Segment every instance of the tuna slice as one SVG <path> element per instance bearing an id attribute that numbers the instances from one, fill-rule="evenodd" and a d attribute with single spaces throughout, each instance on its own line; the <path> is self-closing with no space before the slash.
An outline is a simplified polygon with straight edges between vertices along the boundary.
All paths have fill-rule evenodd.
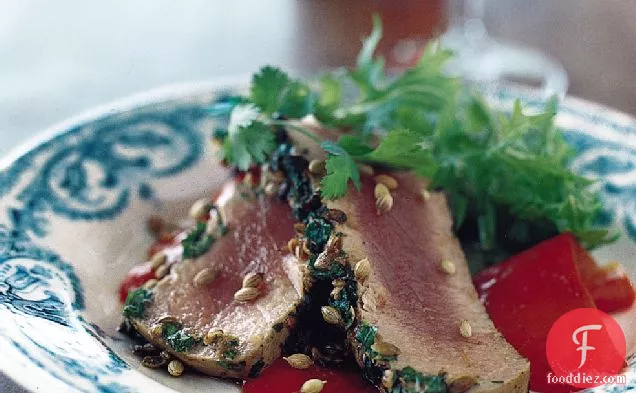
<path id="1" fill-rule="evenodd" d="M 350 191 L 345 198 L 328 203 L 328 207 L 343 210 L 349 219 L 335 229 L 344 233 L 343 248 L 347 253 L 352 266 L 361 259 L 368 258 L 373 271 L 367 279 L 358 281 L 358 300 L 356 315 L 360 323 L 349 335 L 349 341 L 357 360 L 371 378 L 379 381 L 383 374 L 391 387 L 390 377 L 409 367 L 425 375 L 445 373 L 450 392 L 461 392 L 469 389 L 473 392 L 527 392 L 530 363 L 518 354 L 496 329 L 479 301 L 470 276 L 462 249 L 452 233 L 452 220 L 443 193 L 433 193 L 425 200 L 421 193 L 425 185 L 411 174 L 396 175 L 400 187 L 391 192 L 394 200 L 391 210 L 378 216 L 376 209 L 373 180 L 364 178 L 362 192 Z M 394 344 L 399 350 L 396 361 L 377 361 L 382 343 Z M 378 330 L 372 347 L 368 341 L 364 346 L 364 326 L 372 331 Z M 450 275 L 440 268 L 443 260 L 451 261 L 456 271 Z M 468 338 L 460 334 L 460 324 L 466 320 L 472 331 Z M 395 347 L 385 345 L 384 349 L 389 358 L 394 355 Z M 394 373 L 382 373 L 389 367 Z"/>
<path id="2" fill-rule="evenodd" d="M 170 273 L 154 287 L 150 303 L 146 307 L 142 318 L 131 319 L 135 328 L 152 343 L 166 350 L 198 370 L 214 376 L 242 378 L 255 374 L 280 356 L 281 347 L 289 334 L 286 318 L 295 312 L 300 299 L 300 272 L 292 257 L 285 257 L 284 246 L 294 233 L 292 216 L 287 204 L 274 198 L 257 197 L 251 191 L 231 182 L 226 185 L 216 203 L 229 229 L 228 233 L 218 238 L 209 251 L 197 258 L 181 260 L 181 245 L 165 251 L 174 264 Z M 234 293 L 241 288 L 244 275 L 249 272 L 264 272 L 264 283 L 261 287 L 261 296 L 252 301 L 242 302 L 234 300 Z M 169 344 L 164 326 L 171 323 L 196 342 L 187 343 L 185 351 Z M 194 285 L 194 277 L 205 268 L 219 272 L 215 279 L 204 285 Z M 223 334 L 212 344 L 203 342 L 203 337 L 211 330 L 220 330 Z"/>

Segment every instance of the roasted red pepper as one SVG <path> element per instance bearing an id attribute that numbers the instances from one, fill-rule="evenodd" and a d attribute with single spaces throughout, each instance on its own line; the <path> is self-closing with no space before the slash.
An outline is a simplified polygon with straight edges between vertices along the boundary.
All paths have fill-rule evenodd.
<path id="1" fill-rule="evenodd" d="M 589 292 L 599 310 L 610 313 L 627 309 L 633 304 L 635 296 L 635 291 L 629 278 L 619 263 L 614 262 L 601 267 L 596 264 L 591 256 L 584 248 L 575 243 L 575 253 L 576 263 L 581 273 L 583 284 Z"/>
<path id="2" fill-rule="evenodd" d="M 159 238 L 148 248 L 147 255 L 149 259 L 158 252 L 169 247 L 171 247 L 177 244 L 181 241 L 181 237 L 182 231 L 175 231 L 173 232 L 161 234 Z"/>
<path id="3" fill-rule="evenodd" d="M 378 389 L 363 379 L 357 367 L 346 367 L 339 369 L 329 369 L 313 366 L 305 370 L 295 369 L 288 365 L 286 361 L 280 359 L 263 371 L 259 377 L 246 381 L 243 388 L 243 393 L 298 393 L 303 383 L 309 379 L 319 379 L 327 382 L 324 387 L 321 393 L 378 393 Z"/>
<path id="4" fill-rule="evenodd" d="M 134 266 L 129 272 L 126 277 L 120 285 L 119 292 L 121 303 L 125 302 L 129 291 L 136 289 L 140 287 L 146 282 L 151 279 L 155 277 L 152 267 L 150 262 L 146 262 L 139 265 Z"/>
<path id="5" fill-rule="evenodd" d="M 578 308 L 598 308 L 607 312 L 628 307 L 634 302 L 634 290 L 628 278 L 619 274 L 616 268 L 607 269 L 598 267 L 590 256 L 576 241 L 572 235 L 566 233 L 545 241 L 528 250 L 518 254 L 499 264 L 482 271 L 474 279 L 479 295 L 495 325 L 509 342 L 524 356 L 531 361 L 531 390 L 543 392 L 569 391 L 573 388 L 563 385 L 559 388 L 546 384 L 546 374 L 551 371 L 546 357 L 545 344 L 548 333 L 554 322 L 565 313 Z"/>

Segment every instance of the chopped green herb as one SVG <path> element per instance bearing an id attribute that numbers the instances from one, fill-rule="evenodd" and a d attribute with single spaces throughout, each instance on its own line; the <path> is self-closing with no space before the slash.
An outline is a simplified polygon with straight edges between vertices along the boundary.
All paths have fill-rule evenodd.
<path id="1" fill-rule="evenodd" d="M 233 360 L 239 353 L 238 348 L 239 344 L 239 340 L 228 340 L 225 345 L 225 349 L 222 355 L 223 359 L 229 360 Z"/>
<path id="2" fill-rule="evenodd" d="M 363 321 L 357 326 L 355 337 L 358 342 L 360 342 L 365 352 L 371 351 L 370 347 L 374 344 L 377 332 L 377 328 L 371 325 L 367 321 Z"/>
<path id="3" fill-rule="evenodd" d="M 310 250 L 315 253 L 323 250 L 328 241 L 333 229 L 332 225 L 326 218 L 312 216 L 307 220 L 305 231 L 305 235 L 309 241 L 310 245 Z"/>
<path id="4" fill-rule="evenodd" d="M 353 277 L 353 273 L 347 265 L 345 269 L 347 275 L 344 279 L 345 283 L 346 283 L 344 287 L 340 292 L 338 299 L 330 298 L 329 301 L 329 305 L 335 308 L 339 312 L 347 330 L 353 324 L 355 316 L 351 311 L 351 307 L 355 306 L 357 302 L 357 285 L 355 280 Z M 338 265 L 340 264 L 336 263 L 334 264 Z"/>
<path id="5" fill-rule="evenodd" d="M 349 273 L 345 266 L 339 263 L 331 263 L 327 269 L 316 269 L 314 266 L 317 258 L 316 255 L 310 255 L 308 262 L 308 266 L 311 274 L 314 279 L 321 280 L 326 280 L 331 281 L 335 279 L 344 279 L 349 277 Z M 351 269 L 349 266 L 349 272 Z"/>
<path id="6" fill-rule="evenodd" d="M 141 288 L 135 290 L 128 293 L 123 310 L 123 316 L 127 318 L 140 318 L 144 316 L 145 308 L 149 304 L 152 294 L 149 290 Z"/>
<path id="7" fill-rule="evenodd" d="M 219 366 L 231 371 L 238 371 L 242 370 L 245 366 L 245 362 L 243 361 L 239 363 L 235 363 L 230 361 L 222 360 L 216 362 Z"/>
<path id="8" fill-rule="evenodd" d="M 215 239 L 210 235 L 206 235 L 206 224 L 199 222 L 196 226 L 187 236 L 182 242 L 183 250 L 183 258 L 195 258 L 206 253 L 213 243 Z"/>
<path id="9" fill-rule="evenodd" d="M 392 388 L 391 393 L 418 393 L 422 392 L 433 393 L 445 393 L 448 391 L 448 387 L 443 376 L 437 375 L 425 375 L 410 367 L 406 367 L 403 369 L 396 372 L 396 379 L 397 383 Z"/>
<path id="10" fill-rule="evenodd" d="M 264 367 L 265 365 L 264 361 L 261 359 L 254 363 L 249 372 L 248 377 L 253 378 L 257 378 L 260 373 Z"/>
<path id="11" fill-rule="evenodd" d="M 198 340 L 191 336 L 182 329 L 182 325 L 178 323 L 164 323 L 162 327 L 162 335 L 166 343 L 174 350 L 178 352 L 184 352 L 190 349 L 199 342 Z"/>

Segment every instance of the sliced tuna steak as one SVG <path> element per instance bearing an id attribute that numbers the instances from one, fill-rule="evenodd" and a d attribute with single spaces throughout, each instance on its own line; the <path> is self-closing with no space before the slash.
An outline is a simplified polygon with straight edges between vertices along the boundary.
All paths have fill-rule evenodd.
<path id="1" fill-rule="evenodd" d="M 452 232 L 452 221 L 444 194 L 432 193 L 428 199 L 421 194 L 425 184 L 408 173 L 394 176 L 400 185 L 392 191 L 393 203 L 389 210 L 381 214 L 377 213 L 373 179 L 364 178 L 362 192 L 351 191 L 342 199 L 328 203 L 328 207 L 342 210 L 348 217 L 347 222 L 334 229 L 344 233 L 343 246 L 351 266 L 366 257 L 370 263 L 371 272 L 367 279 L 358 279 L 358 300 L 356 310 L 356 326 L 350 330 L 349 340 L 358 361 L 369 377 L 388 391 L 400 383 L 413 387 L 427 381 L 431 383 L 424 391 L 436 391 L 437 375 L 445 375 L 445 382 L 450 392 L 526 392 L 528 388 L 529 362 L 518 354 L 496 329 L 478 299 L 460 245 Z M 449 261 L 452 265 L 441 268 L 442 261 Z M 463 320 L 464 328 L 460 329 Z"/>
<path id="2" fill-rule="evenodd" d="M 242 378 L 255 374 L 280 356 L 281 347 L 289 334 L 286 318 L 295 312 L 300 299 L 301 274 L 293 258 L 285 256 L 284 245 L 293 235 L 293 220 L 288 205 L 277 199 L 254 195 L 251 190 L 231 182 L 226 185 L 215 203 L 229 230 L 225 235 L 218 237 L 210 249 L 199 257 L 182 260 L 182 246 L 164 250 L 173 264 L 169 274 L 152 289 L 150 299 L 141 318 L 133 318 L 132 323 L 139 332 L 154 344 L 164 349 L 198 370 L 214 376 Z M 263 273 L 264 283 L 258 287 L 260 295 L 253 300 L 236 301 L 234 295 L 241 288 L 244 276 L 251 272 Z M 210 331 L 216 332 L 203 340 Z"/>

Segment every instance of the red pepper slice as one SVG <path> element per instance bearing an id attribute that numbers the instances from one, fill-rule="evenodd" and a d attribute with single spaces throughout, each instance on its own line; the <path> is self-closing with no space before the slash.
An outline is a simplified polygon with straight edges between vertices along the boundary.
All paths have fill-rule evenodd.
<path id="1" fill-rule="evenodd" d="M 159 239 L 158 239 L 148 248 L 147 255 L 149 259 L 158 252 L 165 249 L 176 245 L 180 243 L 181 239 L 178 237 L 184 232 L 180 231 L 176 231 L 167 233 L 160 235 Z"/>
<path id="2" fill-rule="evenodd" d="M 580 270 L 584 285 L 587 289 L 592 297 L 598 309 L 607 313 L 610 313 L 627 309 L 633 304 L 636 294 L 629 278 L 619 263 L 615 262 L 599 267 L 588 252 L 577 243 L 574 243 L 576 263 Z"/>
<path id="3" fill-rule="evenodd" d="M 554 322 L 565 313 L 578 308 L 596 308 L 598 304 L 606 312 L 630 306 L 634 300 L 634 289 L 626 276 L 617 274 L 618 269 L 603 269 L 598 267 L 590 256 L 576 241 L 573 235 L 566 233 L 545 241 L 533 247 L 479 273 L 474 279 L 479 295 L 495 325 L 509 342 L 524 356 L 531 361 L 531 373 L 530 388 L 535 391 L 564 392 L 573 388 L 565 386 L 546 385 L 546 375 L 550 370 L 545 351 L 545 344 L 548 333 Z"/>
<path id="4" fill-rule="evenodd" d="M 283 359 L 279 359 L 269 367 L 263 371 L 261 375 L 254 379 L 247 380 L 243 387 L 243 393 L 298 393 L 303 383 L 309 379 L 319 379 L 327 382 L 324 387 L 321 393 L 378 393 L 378 389 L 363 379 L 359 370 L 353 366 L 340 369 L 330 369 L 313 366 L 307 369 L 303 370 L 293 368 L 286 363 Z"/>
<path id="5" fill-rule="evenodd" d="M 134 266 L 129 272 L 126 277 L 120 285 L 119 291 L 120 301 L 124 303 L 129 292 L 142 286 L 146 282 L 156 276 L 153 270 L 150 262 L 146 262 L 139 265 Z"/>

